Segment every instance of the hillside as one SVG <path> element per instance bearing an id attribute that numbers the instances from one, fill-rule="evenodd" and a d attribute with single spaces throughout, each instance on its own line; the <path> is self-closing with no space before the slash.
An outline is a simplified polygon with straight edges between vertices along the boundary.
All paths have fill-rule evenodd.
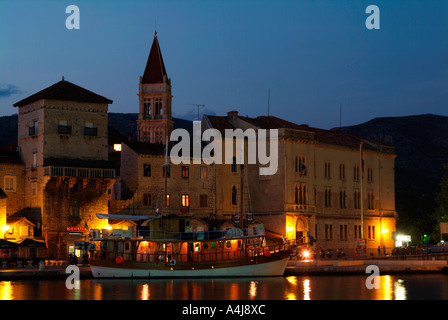
<path id="1" fill-rule="evenodd" d="M 411 116 L 377 118 L 356 126 L 342 127 L 340 130 L 348 133 L 393 145 L 397 156 L 395 164 L 396 168 L 396 191 L 414 191 L 429 196 L 433 194 L 438 188 L 439 181 L 444 172 L 443 164 L 448 162 L 448 117 L 430 114 Z"/>

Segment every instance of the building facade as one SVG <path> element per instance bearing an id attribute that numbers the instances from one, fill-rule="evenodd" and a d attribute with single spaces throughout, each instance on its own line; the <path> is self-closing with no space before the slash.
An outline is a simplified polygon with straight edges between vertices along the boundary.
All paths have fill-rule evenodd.
<path id="1" fill-rule="evenodd" d="M 221 182 L 217 186 L 218 200 L 217 211 L 224 216 L 238 215 L 238 212 L 252 212 L 255 218 L 265 224 L 266 229 L 280 235 L 285 235 L 287 239 L 295 239 L 300 242 L 308 242 L 313 238 L 316 248 L 336 250 L 341 247 L 350 254 L 355 254 L 360 245 L 365 241 L 368 253 L 377 253 L 380 246 L 382 253 L 384 246 L 390 252 L 394 245 L 392 237 L 396 221 L 394 182 L 394 163 L 395 155 L 392 147 L 352 136 L 339 131 L 318 129 L 292 123 L 272 116 L 252 118 L 238 116 L 238 112 L 232 111 L 226 116 L 203 116 L 203 130 L 216 129 L 223 134 L 226 129 L 253 129 L 278 130 L 278 169 L 274 175 L 260 175 L 260 164 L 249 164 L 245 158 L 246 163 L 244 172 L 239 172 L 241 166 L 229 165 L 221 165 L 217 172 Z M 361 142 L 363 146 L 361 162 Z"/>
<path id="2" fill-rule="evenodd" d="M 89 228 L 103 227 L 104 221 L 97 219 L 94 213 L 108 213 L 108 191 L 115 178 L 115 169 L 108 161 L 107 116 L 108 106 L 112 101 L 64 80 L 14 104 L 18 109 L 18 151 L 24 165 L 24 207 L 29 214 L 40 219 L 40 236 L 45 239 L 50 257 L 65 258 L 68 251 L 74 252 L 74 242 L 86 239 Z"/>

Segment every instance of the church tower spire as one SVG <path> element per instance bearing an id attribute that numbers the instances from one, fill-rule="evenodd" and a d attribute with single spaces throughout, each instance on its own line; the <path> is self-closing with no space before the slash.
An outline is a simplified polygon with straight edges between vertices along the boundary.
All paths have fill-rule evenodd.
<path id="1" fill-rule="evenodd" d="M 137 121 L 138 139 L 140 141 L 155 143 L 165 144 L 167 135 L 170 135 L 173 128 L 171 105 L 172 98 L 171 91 L 171 82 L 168 77 L 158 41 L 157 32 L 155 32 L 154 38 L 143 75 L 140 79 L 139 88 L 139 116 Z"/>

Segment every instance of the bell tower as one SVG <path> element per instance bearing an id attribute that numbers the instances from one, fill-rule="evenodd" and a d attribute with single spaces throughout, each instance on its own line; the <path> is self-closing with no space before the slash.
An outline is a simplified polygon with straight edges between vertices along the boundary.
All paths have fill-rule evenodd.
<path id="1" fill-rule="evenodd" d="M 166 136 L 171 134 L 174 124 L 172 120 L 172 115 L 171 104 L 172 100 L 171 89 L 171 81 L 167 75 L 162 56 L 157 36 L 157 32 L 155 32 L 154 38 L 144 73 L 139 82 L 139 114 L 137 122 L 137 131 L 138 141 L 165 144 L 166 140 Z"/>

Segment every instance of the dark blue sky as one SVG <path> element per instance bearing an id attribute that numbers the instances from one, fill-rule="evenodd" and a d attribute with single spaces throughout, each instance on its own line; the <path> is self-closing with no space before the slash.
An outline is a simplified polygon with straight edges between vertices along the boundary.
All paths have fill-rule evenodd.
<path id="1" fill-rule="evenodd" d="M 46 1 L 0 0 L 0 116 L 17 113 L 12 104 L 61 80 L 62 76 L 67 80 L 113 100 L 109 112 L 138 112 L 138 79 L 143 73 L 156 26 L 167 71 L 173 86 L 173 115 L 192 119 L 198 110 L 192 104 L 205 104 L 207 113 L 222 115 L 233 109 L 253 117 L 267 114 L 268 92 L 270 88 L 270 114 L 298 123 L 324 128 L 339 127 L 339 107 L 342 103 L 342 125 L 357 124 L 377 117 L 432 113 L 448 116 L 448 0 L 411 1 L 348 0 L 306 1 L 268 0 L 138 1 L 50 0 Z M 372 3 L 380 8 L 380 30 L 369 30 L 365 27 L 366 7 Z M 80 30 L 69 30 L 65 28 L 66 8 L 71 3 L 80 8 Z"/>

